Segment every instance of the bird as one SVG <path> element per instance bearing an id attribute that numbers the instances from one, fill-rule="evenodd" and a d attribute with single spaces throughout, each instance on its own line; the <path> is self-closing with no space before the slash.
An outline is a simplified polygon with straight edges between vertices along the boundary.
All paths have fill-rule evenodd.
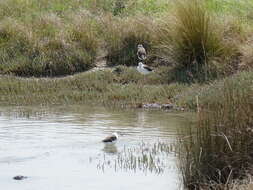
<path id="1" fill-rule="evenodd" d="M 152 69 L 146 65 L 141 62 L 139 62 L 137 67 L 137 71 L 138 71 L 143 74 L 146 75 L 144 74 L 148 74 L 154 70 Z"/>
<path id="2" fill-rule="evenodd" d="M 114 133 L 111 134 L 113 135 L 108 136 L 102 140 L 102 142 L 107 143 L 114 143 L 118 140 L 119 136 L 118 133 L 114 132 Z"/>
<path id="3" fill-rule="evenodd" d="M 137 49 L 137 56 L 140 61 L 144 61 L 147 57 L 146 51 L 142 44 L 138 44 Z"/>
<path id="4" fill-rule="evenodd" d="M 18 176 L 14 176 L 13 179 L 16 180 L 22 180 L 28 178 L 27 176 L 17 175 Z"/>

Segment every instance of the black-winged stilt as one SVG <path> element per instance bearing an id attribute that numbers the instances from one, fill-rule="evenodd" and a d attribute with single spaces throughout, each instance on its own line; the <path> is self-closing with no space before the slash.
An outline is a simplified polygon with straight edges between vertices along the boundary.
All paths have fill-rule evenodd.
<path id="1" fill-rule="evenodd" d="M 118 139 L 119 136 L 118 133 L 114 132 L 114 133 L 111 134 L 113 135 L 107 136 L 104 140 L 103 138 L 102 142 L 107 143 L 115 143 Z"/>
<path id="2" fill-rule="evenodd" d="M 152 69 L 146 65 L 145 65 L 141 62 L 139 62 L 137 67 L 137 71 L 138 71 L 143 74 L 148 74 L 154 70 Z"/>

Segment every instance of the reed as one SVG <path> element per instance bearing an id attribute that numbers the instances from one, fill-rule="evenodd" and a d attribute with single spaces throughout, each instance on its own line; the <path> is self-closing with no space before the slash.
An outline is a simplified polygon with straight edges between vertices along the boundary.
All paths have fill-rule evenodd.
<path id="1" fill-rule="evenodd" d="M 251 174 L 252 166 L 252 137 L 253 107 L 252 96 L 253 92 L 252 73 L 243 73 L 238 76 L 225 80 L 222 84 L 221 83 L 215 93 L 211 93 L 202 99 L 209 100 L 205 102 L 200 100 L 200 104 L 197 124 L 188 128 L 187 134 L 184 140 L 180 141 L 181 150 L 179 155 L 181 172 L 183 176 L 185 186 L 191 189 L 200 189 L 204 187 L 211 187 L 212 184 L 220 184 L 225 188 L 233 179 L 243 179 L 246 175 Z"/>
<path id="2" fill-rule="evenodd" d="M 143 143 L 143 142 L 133 147 L 125 147 L 120 151 L 116 151 L 114 145 L 108 145 L 103 149 L 108 149 L 106 153 L 102 155 L 97 164 L 97 168 L 103 171 L 107 168 L 113 168 L 115 172 L 120 171 L 132 171 L 136 172 L 138 171 L 146 173 L 150 173 L 161 174 L 165 171 L 169 169 L 177 169 L 175 168 L 170 168 L 166 160 L 167 156 L 175 157 L 175 144 L 171 143 L 162 142 L 150 143 Z M 113 154 L 116 157 L 112 157 Z M 92 161 L 92 158 L 89 159 Z"/>

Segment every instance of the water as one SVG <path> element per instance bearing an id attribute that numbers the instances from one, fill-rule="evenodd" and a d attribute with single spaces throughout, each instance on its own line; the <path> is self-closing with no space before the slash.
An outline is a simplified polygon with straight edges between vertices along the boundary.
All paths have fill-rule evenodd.
<path id="1" fill-rule="evenodd" d="M 157 151 L 152 153 L 155 158 L 153 165 L 161 167 L 162 173 L 152 169 L 143 169 L 136 167 L 128 167 L 129 162 L 133 162 L 133 157 L 138 159 L 141 155 L 145 154 L 149 155 L 153 149 L 152 147 L 160 143 L 164 143 L 168 144 L 173 143 L 177 129 L 183 126 L 181 125 L 188 120 L 187 114 L 172 113 L 159 111 L 129 110 L 111 110 L 103 108 L 99 108 L 79 106 L 67 106 L 63 107 L 46 108 L 42 107 L 37 108 L 33 107 L 0 107 L 0 189 L 9 190 L 58 190 L 98 190 L 102 189 L 119 190 L 140 189 L 151 190 L 155 189 L 162 190 L 169 189 L 171 190 L 180 188 L 179 173 L 176 168 L 176 158 L 173 151 L 161 152 Z M 116 131 L 122 134 L 118 142 L 114 145 L 105 146 L 101 141 L 104 137 Z M 26 180 L 18 181 L 11 179 L 17 175 L 24 175 L 29 177 Z"/>

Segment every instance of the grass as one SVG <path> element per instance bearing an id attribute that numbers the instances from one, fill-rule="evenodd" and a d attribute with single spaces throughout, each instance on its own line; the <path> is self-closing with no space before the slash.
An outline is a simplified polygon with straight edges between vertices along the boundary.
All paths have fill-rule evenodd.
<path id="1" fill-rule="evenodd" d="M 63 20 L 55 14 L 47 14 L 39 16 L 26 26 L 26 24 L 17 20 L 9 18 L 3 20 L 0 24 L 1 43 L 0 50 L 1 59 L 0 60 L 0 72 L 3 74 L 12 74 L 20 76 L 34 76 L 38 77 L 45 76 L 55 76 L 71 74 L 87 70 L 93 67 L 98 43 L 96 36 L 95 25 L 91 19 L 80 13 L 77 13 L 76 18 L 71 24 L 67 26 L 63 24 Z"/>
<path id="2" fill-rule="evenodd" d="M 140 171 L 146 173 L 144 174 L 150 173 L 161 174 L 168 169 L 166 161 L 167 156 L 175 156 L 174 152 L 175 150 L 174 144 L 169 144 L 165 142 L 158 142 L 154 143 L 141 143 L 134 147 L 128 148 L 130 147 L 124 147 L 124 149 L 118 152 L 115 145 L 105 145 L 104 149 L 105 153 L 101 159 L 99 159 L 99 163 L 97 164 L 97 168 L 103 171 L 107 168 L 114 168 L 115 172 L 120 171 L 135 171 L 133 172 Z M 112 155 L 116 156 L 112 158 Z M 92 161 L 92 158 L 89 159 Z"/>
<path id="3" fill-rule="evenodd" d="M 154 80 L 156 74 L 145 77 L 141 75 L 134 70 L 128 69 L 126 67 L 127 71 L 120 75 L 110 71 L 101 71 L 79 74 L 70 77 L 56 78 L 53 79 L 43 78 L 38 79 L 34 78 L 21 78 L 9 76 L 2 76 L 0 81 L 1 105 L 33 105 L 62 104 L 85 104 L 94 102 L 97 104 L 111 106 L 124 106 L 137 107 L 143 103 L 157 102 L 162 103 L 167 103 L 172 96 L 184 88 L 184 85 L 174 84 L 170 85 L 160 84 L 160 80 Z M 132 81 L 125 79 L 129 76 L 133 76 Z M 150 81 L 151 84 L 145 84 Z"/>
<path id="4" fill-rule="evenodd" d="M 231 86 L 234 85 L 235 90 L 243 87 L 247 89 L 251 87 L 252 85 L 253 78 L 252 77 L 252 71 L 245 71 L 231 77 L 228 77 L 224 79 L 211 82 L 207 84 L 202 85 L 196 84 L 190 86 L 190 88 L 184 90 L 180 95 L 175 97 L 175 101 L 180 105 L 197 111 L 197 105 L 196 98 L 197 96 L 200 103 L 205 106 L 209 104 L 209 102 L 212 102 L 219 101 L 223 91 L 224 85 L 227 83 L 231 83 Z M 250 93 L 250 91 L 247 92 Z"/>
<path id="5" fill-rule="evenodd" d="M 246 72 L 225 80 L 218 84 L 212 86 L 208 92 L 203 91 L 205 94 L 200 95 L 199 104 L 198 122 L 196 128 L 188 127 L 187 136 L 180 144 L 181 148 L 180 155 L 179 154 L 181 172 L 186 186 L 191 189 L 196 189 L 212 184 L 223 184 L 224 189 L 233 179 L 242 179 L 250 173 L 252 169 L 252 133 L 253 103 L 252 105 L 253 83 L 252 72 L 248 73 Z"/>
<path id="6" fill-rule="evenodd" d="M 236 59 L 237 52 L 236 39 L 231 37 L 237 32 L 235 28 L 230 27 L 233 23 L 220 22 L 220 19 L 211 12 L 202 1 L 197 0 L 191 1 L 179 1 L 175 6 L 174 14 L 170 14 L 163 18 L 163 25 L 157 30 L 158 36 L 155 43 L 156 43 L 162 57 L 170 64 L 175 64 L 176 79 L 185 82 L 193 82 L 193 78 L 199 82 L 207 81 L 211 79 L 217 78 L 221 75 L 224 76 L 223 72 L 229 73 L 226 70 L 231 67 L 231 59 Z M 231 29 L 230 34 L 226 32 L 227 28 Z M 185 78 L 179 77 L 184 74 Z"/>
<path id="7" fill-rule="evenodd" d="M 188 134 L 189 138 L 182 143 L 180 156 L 182 173 L 185 185 L 191 188 L 211 187 L 212 182 L 225 188 L 233 180 L 244 178 L 251 170 L 251 142 L 250 138 L 252 121 L 252 68 L 253 64 L 252 39 L 253 18 L 251 10 L 253 6 L 252 1 L 222 0 L 191 1 L 187 0 L 176 1 L 166 0 L 98 0 L 94 1 L 58 0 L 7 0 L 0 2 L 0 105 L 38 105 L 71 104 L 96 104 L 109 106 L 132 107 L 141 107 L 146 103 L 172 103 L 185 108 L 198 111 L 199 120 L 196 129 L 190 128 Z M 138 62 L 136 54 L 136 46 L 141 43 L 147 50 L 147 59 L 145 63 L 155 67 L 155 71 L 145 77 L 129 66 L 136 66 Z M 94 67 L 100 55 L 100 51 L 104 53 L 108 65 L 116 68 L 107 68 L 103 71 L 81 73 Z"/>
<path id="8" fill-rule="evenodd" d="M 137 46 L 139 44 L 143 44 L 146 49 L 147 49 L 148 53 L 151 53 L 152 32 L 152 27 L 155 27 L 155 24 L 147 17 L 143 16 L 142 15 L 140 19 L 138 15 L 137 17 L 112 19 L 112 17 L 108 17 L 104 19 L 103 24 L 106 27 L 105 32 L 105 38 L 106 48 L 108 52 L 107 59 L 108 65 L 128 65 L 126 66 L 136 65 L 138 61 L 136 54 Z"/>
<path id="9" fill-rule="evenodd" d="M 205 4 L 196 0 L 192 3 L 188 1 L 175 3 L 165 0 L 156 1 L 152 0 L 146 1 L 141 0 L 135 1 L 130 0 L 126 1 L 116 0 L 104 1 L 100 0 L 83 2 L 79 1 L 54 0 L 50 2 L 46 0 L 40 1 L 36 0 L 32 1 L 8 0 L 0 4 L 1 15 L 0 30 L 0 53 L 1 57 L 0 64 L 0 74 L 13 74 L 19 76 L 33 76 L 37 77 L 50 76 L 62 76 L 84 71 L 94 67 L 94 62 L 101 49 L 107 53 L 107 65 L 136 65 L 138 61 L 136 57 L 136 47 L 140 42 L 147 49 L 148 55 L 147 64 L 155 65 L 166 64 L 177 63 L 174 79 L 192 82 L 192 76 L 200 81 L 205 81 L 211 78 L 217 78 L 218 73 L 227 72 L 238 58 L 238 40 L 235 34 L 239 29 L 237 19 L 225 25 L 213 13 L 218 11 L 211 6 L 218 3 L 210 0 Z M 243 31 L 237 36 L 244 36 Z M 186 80 L 182 76 L 190 76 Z M 173 16 L 173 22 L 170 21 Z M 230 63 L 232 58 L 233 64 Z M 155 14 L 160 11 L 160 14 Z"/>

